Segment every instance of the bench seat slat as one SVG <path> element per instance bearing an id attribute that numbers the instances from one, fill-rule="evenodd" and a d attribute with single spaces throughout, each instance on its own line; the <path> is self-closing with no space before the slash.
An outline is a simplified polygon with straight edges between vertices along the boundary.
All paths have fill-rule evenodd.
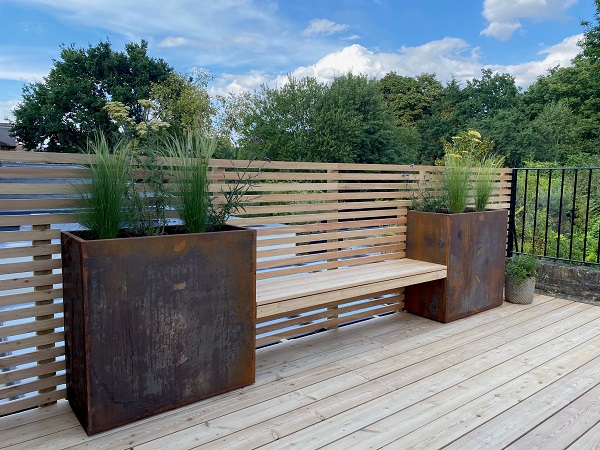
<path id="1" fill-rule="evenodd" d="M 287 277 L 275 278 L 257 282 L 257 304 L 259 311 L 259 318 L 274 312 L 273 308 L 266 308 L 271 304 L 275 307 L 282 306 L 286 311 L 294 302 L 301 308 L 312 306 L 323 306 L 343 299 L 380 292 L 422 282 L 429 281 L 446 277 L 447 270 L 446 266 L 404 258 L 397 260 L 380 262 L 352 267 Z"/>
<path id="2" fill-rule="evenodd" d="M 299 297 L 266 304 L 259 304 L 257 307 L 257 318 L 259 323 L 307 311 L 334 306 L 343 303 L 347 303 L 357 300 L 395 292 L 399 289 L 406 286 L 446 278 L 446 269 L 437 271 L 415 274 L 408 276 L 371 283 L 348 288 L 343 288 L 333 291 L 320 292 L 316 294 Z"/>

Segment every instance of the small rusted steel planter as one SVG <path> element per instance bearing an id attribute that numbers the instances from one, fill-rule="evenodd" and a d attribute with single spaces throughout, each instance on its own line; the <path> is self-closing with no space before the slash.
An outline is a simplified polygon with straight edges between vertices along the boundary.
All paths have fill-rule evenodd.
<path id="1" fill-rule="evenodd" d="M 507 226 L 507 210 L 495 210 L 491 211 L 449 214 L 408 211 L 407 234 L 407 257 L 424 261 L 446 265 L 448 269 L 447 279 L 433 281 L 405 288 L 405 296 L 404 307 L 408 312 L 441 322 L 450 322 L 489 309 L 500 306 L 503 301 L 503 291 Z"/>
<path id="2" fill-rule="evenodd" d="M 251 384 L 255 380 L 256 266 L 256 231 L 229 226 L 225 231 L 196 234 L 172 234 L 160 236 L 87 241 L 75 233 L 62 232 L 63 284 L 64 293 L 67 396 L 73 410 L 88 434 L 93 434 L 217 394 Z"/>

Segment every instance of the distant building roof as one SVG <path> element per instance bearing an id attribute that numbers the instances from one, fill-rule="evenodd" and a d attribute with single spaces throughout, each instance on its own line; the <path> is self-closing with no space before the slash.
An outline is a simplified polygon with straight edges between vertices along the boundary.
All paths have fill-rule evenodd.
<path id="1" fill-rule="evenodd" d="M 13 124 L 9 123 L 0 123 L 0 147 L 5 147 L 16 148 L 17 144 L 16 139 L 10 135 L 10 130 Z"/>

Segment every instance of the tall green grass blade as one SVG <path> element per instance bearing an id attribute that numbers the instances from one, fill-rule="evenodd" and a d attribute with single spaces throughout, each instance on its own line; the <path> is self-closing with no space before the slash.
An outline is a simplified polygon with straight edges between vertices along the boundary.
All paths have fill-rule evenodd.
<path id="1" fill-rule="evenodd" d="M 128 143 L 120 140 L 115 146 L 111 155 L 111 148 L 104 134 L 97 133 L 94 140 L 88 142 L 87 152 L 92 156 L 90 163 L 90 182 L 76 186 L 76 190 L 81 200 L 82 208 L 78 213 L 78 219 L 81 224 L 90 230 L 94 237 L 100 239 L 110 239 L 116 237 L 124 219 L 124 203 L 127 196 L 127 192 L 131 177 L 131 161 Z"/>

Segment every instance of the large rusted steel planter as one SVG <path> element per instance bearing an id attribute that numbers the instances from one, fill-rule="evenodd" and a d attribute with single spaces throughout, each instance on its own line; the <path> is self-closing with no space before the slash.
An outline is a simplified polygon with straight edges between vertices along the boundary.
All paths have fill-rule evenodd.
<path id="1" fill-rule="evenodd" d="M 255 378 L 256 268 L 256 231 L 229 226 L 226 231 L 196 234 L 173 234 L 151 237 L 86 240 L 74 233 L 62 232 L 63 284 L 64 293 L 67 396 L 73 410 L 88 434 L 96 433 L 154 414 L 253 383 Z"/>
<path id="2" fill-rule="evenodd" d="M 507 210 L 495 210 L 491 211 L 456 214 L 449 214 L 408 211 L 407 236 L 407 257 L 419 260 L 446 265 L 448 269 L 447 279 L 433 281 L 405 288 L 405 298 L 404 307 L 408 312 L 445 323 L 502 305 L 507 227 Z"/>

